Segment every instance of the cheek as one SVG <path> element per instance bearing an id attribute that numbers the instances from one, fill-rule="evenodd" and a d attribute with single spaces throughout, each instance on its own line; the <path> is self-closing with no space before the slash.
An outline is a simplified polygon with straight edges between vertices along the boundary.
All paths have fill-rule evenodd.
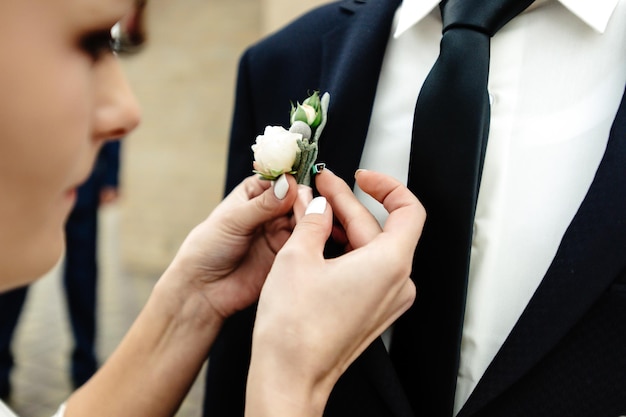
<path id="1" fill-rule="evenodd" d="M 27 51 L 18 63 L 8 70 L 0 71 L 0 83 L 4 83 L 2 91 L 6 92 L 0 103 L 0 121 L 3 127 L 4 142 L 1 146 L 5 147 L 5 159 L 1 169 L 13 174 L 12 178 L 26 180 L 31 187 L 57 192 L 60 188 L 68 186 L 67 181 L 72 181 L 74 176 L 81 174 L 90 150 L 94 145 L 90 132 L 92 108 L 91 75 L 88 61 L 70 53 L 63 53 L 61 48 L 48 47 L 50 49 Z"/>
<path id="2" fill-rule="evenodd" d="M 61 65 L 47 64 L 47 77 L 23 77 L 30 82 L 15 83 L 8 87 L 11 99 L 4 102 L 5 106 L 0 111 L 0 122 L 3 127 L 4 138 L 0 146 L 0 174 L 5 181 L 4 192 L 10 192 L 9 196 L 23 213 L 28 213 L 33 206 L 46 207 L 71 187 L 81 180 L 90 167 L 95 146 L 90 136 L 90 113 L 91 105 L 88 94 L 89 80 L 71 65 Z"/>

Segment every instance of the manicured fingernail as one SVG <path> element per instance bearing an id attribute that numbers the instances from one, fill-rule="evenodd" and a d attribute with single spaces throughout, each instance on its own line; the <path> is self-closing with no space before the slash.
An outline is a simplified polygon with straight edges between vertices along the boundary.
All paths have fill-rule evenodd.
<path id="1" fill-rule="evenodd" d="M 284 199 L 289 189 L 289 184 L 285 175 L 283 174 L 275 181 L 273 183 L 273 191 L 276 197 L 280 200 Z"/>
<path id="2" fill-rule="evenodd" d="M 309 203 L 305 212 L 305 215 L 312 214 L 322 214 L 324 213 L 326 208 L 327 202 L 325 197 L 316 197 Z"/>

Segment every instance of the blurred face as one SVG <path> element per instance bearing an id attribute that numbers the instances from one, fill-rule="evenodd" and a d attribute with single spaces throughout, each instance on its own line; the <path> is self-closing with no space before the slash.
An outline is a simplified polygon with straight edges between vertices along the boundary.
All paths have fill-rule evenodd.
<path id="1" fill-rule="evenodd" d="M 105 141 L 123 137 L 135 127 L 139 120 L 139 108 L 122 74 L 116 57 L 109 47 L 110 28 L 132 10 L 133 0 L 0 0 L 0 162 L 0 291 L 30 282 L 43 274 L 57 263 L 64 249 L 64 223 L 75 200 L 76 189 L 89 175 L 98 151 Z"/>

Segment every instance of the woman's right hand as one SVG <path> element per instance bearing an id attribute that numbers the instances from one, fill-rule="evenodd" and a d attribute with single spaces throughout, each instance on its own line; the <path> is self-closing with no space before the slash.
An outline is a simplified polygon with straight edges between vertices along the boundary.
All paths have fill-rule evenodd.
<path id="1" fill-rule="evenodd" d="M 332 387 L 348 366 L 366 349 L 368 345 L 398 318 L 414 301 L 416 290 L 410 276 L 413 256 L 425 219 L 424 209 L 415 196 L 403 185 L 391 177 L 371 171 L 358 171 L 356 179 L 360 188 L 382 203 L 390 214 L 382 231 L 375 219 L 356 199 L 347 184 L 326 169 L 316 177 L 316 185 L 323 197 L 316 199 L 310 207 L 317 207 L 321 213 L 309 213 L 301 217 L 291 237 L 279 252 L 261 293 L 253 335 L 252 359 L 249 373 L 246 406 L 246 416 L 280 415 L 321 416 Z M 337 258 L 324 259 L 323 250 L 332 228 L 333 212 L 342 226 L 353 250 Z"/>

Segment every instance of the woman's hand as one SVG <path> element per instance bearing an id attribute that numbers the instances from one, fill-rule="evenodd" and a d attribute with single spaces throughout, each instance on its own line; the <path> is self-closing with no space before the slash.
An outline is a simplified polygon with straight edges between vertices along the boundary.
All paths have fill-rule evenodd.
<path id="1" fill-rule="evenodd" d="M 413 254 L 425 220 L 424 209 L 413 194 L 395 179 L 375 172 L 361 171 L 357 173 L 357 181 L 360 187 L 384 205 L 390 214 L 382 231 L 375 219 L 356 199 L 347 185 L 333 174 L 326 170 L 316 177 L 317 188 L 329 203 L 319 214 L 310 213 L 302 217 L 290 238 L 278 254 L 261 293 L 253 336 L 252 359 L 248 382 L 246 416 L 283 415 L 317 416 L 322 414 L 328 396 L 338 378 L 363 350 L 412 304 L 416 291 L 410 276 Z M 337 259 L 323 259 L 323 247 L 331 232 L 334 211 L 353 250 Z M 317 198 L 311 206 L 320 208 L 324 201 Z"/>
<path id="2" fill-rule="evenodd" d="M 247 178 L 220 203 L 205 221 L 194 228 L 185 240 L 171 265 L 161 280 L 182 290 L 185 297 L 201 296 L 211 310 L 205 314 L 214 314 L 222 320 L 235 312 L 248 306 L 258 299 L 261 288 L 273 262 L 275 255 L 289 237 L 293 227 L 291 213 L 297 194 L 295 179 L 289 175 L 282 176 L 274 183 L 260 179 L 255 175 Z"/>

